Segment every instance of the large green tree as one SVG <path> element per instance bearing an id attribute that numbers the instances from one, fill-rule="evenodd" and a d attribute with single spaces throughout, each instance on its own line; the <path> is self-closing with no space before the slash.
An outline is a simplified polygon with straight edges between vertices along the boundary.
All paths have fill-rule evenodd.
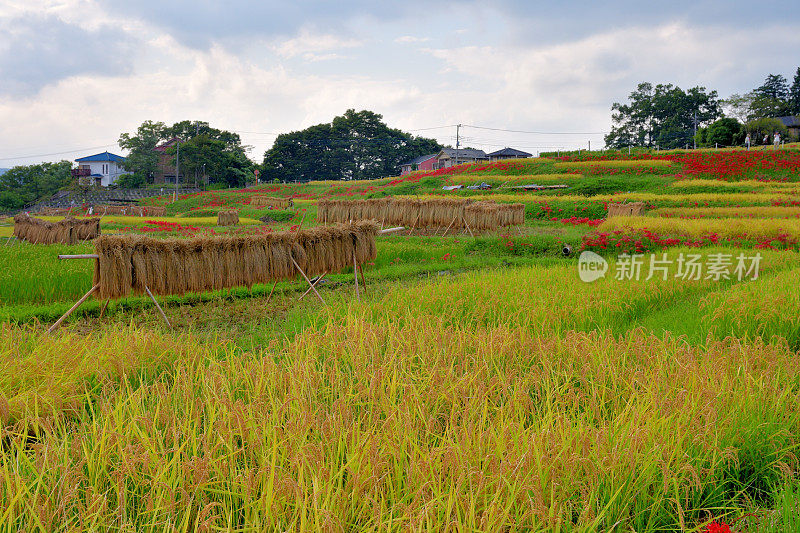
<path id="1" fill-rule="evenodd" d="M 753 91 L 755 97 L 752 104 L 753 118 L 772 117 L 779 117 L 787 115 L 790 111 L 789 94 L 789 86 L 785 76 L 779 75 L 769 74 L 764 83 Z"/>
<path id="2" fill-rule="evenodd" d="M 143 183 L 151 180 L 157 168 L 159 154 L 154 149 L 170 136 L 167 126 L 162 122 L 148 121 L 142 123 L 134 134 L 121 133 L 118 143 L 121 148 L 128 151 L 123 167 L 126 171 L 133 173 L 131 177 L 126 178 L 122 182 Z"/>
<path id="3" fill-rule="evenodd" d="M 644 81 L 630 94 L 627 103 L 616 102 L 612 106 L 612 130 L 605 138 L 606 146 L 620 148 L 627 146 L 642 146 L 668 148 L 676 148 L 691 144 L 695 126 L 699 128 L 712 122 L 721 116 L 721 102 L 716 91 L 707 91 L 705 87 L 694 87 L 686 91 L 671 84 L 662 84 L 654 85 Z"/>
<path id="4" fill-rule="evenodd" d="M 389 128 L 382 120 L 382 115 L 367 110 L 357 111 L 349 109 L 341 116 L 335 117 L 331 123 L 320 124 L 298 131 L 278 136 L 272 148 L 265 153 L 262 168 L 264 179 L 287 181 L 300 181 L 346 179 L 374 179 L 396 174 L 401 163 L 415 157 L 440 150 L 442 145 L 432 139 L 413 136 L 398 129 Z"/>
<path id="5" fill-rule="evenodd" d="M 789 89 L 789 113 L 796 116 L 800 115 L 800 67 L 798 67 L 794 76 L 792 85 Z"/>
<path id="6" fill-rule="evenodd" d="M 16 166 L 0 175 L 0 208 L 11 209 L 19 209 L 29 204 L 51 196 L 60 189 L 69 186 L 73 180 L 71 174 L 72 163 L 68 161 L 63 161 L 56 163 L 45 163 L 23 166 Z"/>
<path id="7" fill-rule="evenodd" d="M 210 183 L 224 183 L 230 186 L 243 185 L 252 176 L 251 172 L 255 165 L 246 155 L 247 146 L 242 145 L 239 134 L 211 127 L 208 122 L 183 120 L 167 127 L 163 122 L 144 121 L 135 134 L 123 133 L 120 137 L 119 145 L 130 152 L 123 167 L 134 174 L 135 178 L 127 178 L 131 181 L 151 180 L 158 166 L 159 154 L 155 149 L 158 145 L 176 138 L 180 140 L 180 167 L 183 180 L 201 182 L 206 180 Z M 177 146 L 173 145 L 166 151 L 172 158 L 171 164 L 175 164 L 177 153 Z"/>

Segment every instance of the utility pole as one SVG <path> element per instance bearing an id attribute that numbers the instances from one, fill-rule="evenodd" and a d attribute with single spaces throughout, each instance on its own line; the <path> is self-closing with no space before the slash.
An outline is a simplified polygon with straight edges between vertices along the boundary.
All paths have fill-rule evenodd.
<path id="1" fill-rule="evenodd" d="M 695 110 L 694 115 L 694 127 L 693 146 L 696 151 L 697 146 L 696 142 L 697 128 L 697 114 Z"/>
<path id="2" fill-rule="evenodd" d="M 589 140 L 588 143 L 588 151 L 591 152 L 591 140 Z"/>
<path id="3" fill-rule="evenodd" d="M 461 124 L 457 124 L 456 147 L 456 152 L 454 166 L 458 164 L 459 151 L 460 131 Z"/>
<path id="4" fill-rule="evenodd" d="M 179 166 L 180 144 L 179 138 L 176 142 L 177 143 L 176 164 L 175 188 L 174 195 L 174 201 L 177 201 L 178 190 L 179 174 Z"/>

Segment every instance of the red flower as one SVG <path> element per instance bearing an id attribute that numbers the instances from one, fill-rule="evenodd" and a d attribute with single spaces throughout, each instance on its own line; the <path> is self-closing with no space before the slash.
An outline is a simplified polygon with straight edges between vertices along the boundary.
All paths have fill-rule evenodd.
<path id="1" fill-rule="evenodd" d="M 727 523 L 714 521 L 707 525 L 706 529 L 706 533 L 732 533 L 732 531 Z"/>

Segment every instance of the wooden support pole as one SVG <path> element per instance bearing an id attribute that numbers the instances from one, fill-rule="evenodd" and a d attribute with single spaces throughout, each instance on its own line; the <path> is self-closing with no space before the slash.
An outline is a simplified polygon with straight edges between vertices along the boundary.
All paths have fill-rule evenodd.
<path id="1" fill-rule="evenodd" d="M 445 231 L 442 235 L 442 237 L 446 236 L 447 233 L 457 219 L 457 216 L 455 216 L 448 227 L 447 227 Z"/>
<path id="2" fill-rule="evenodd" d="M 357 299 L 360 301 L 359 287 L 358 274 L 358 268 L 355 251 L 353 251 L 353 263 L 354 267 L 355 287 L 355 291 Z"/>
<path id="3" fill-rule="evenodd" d="M 269 303 L 269 302 L 277 284 L 278 281 L 277 278 L 274 282 L 270 292 L 267 299 L 265 303 Z"/>
<path id="4" fill-rule="evenodd" d="M 157 308 L 163 319 L 166 323 L 168 327 L 172 327 L 170 323 L 163 310 L 151 292 L 149 287 L 145 286 L 145 290 Z"/>
<path id="5" fill-rule="evenodd" d="M 103 317 L 107 307 L 108 307 L 110 300 L 111 299 L 107 299 L 104 303 L 101 309 L 101 312 L 99 316 L 100 320 Z"/>
<path id="6" fill-rule="evenodd" d="M 327 271 L 324 273 L 315 280 L 310 288 L 305 291 L 299 298 L 300 300 L 304 298 L 316 285 L 320 283 L 327 274 L 328 273 Z"/>
<path id="7" fill-rule="evenodd" d="M 362 285 L 364 294 L 366 295 L 367 292 L 366 287 L 365 275 L 364 274 L 362 265 L 359 265 L 359 270 L 361 274 L 362 280 Z"/>
<path id="8" fill-rule="evenodd" d="M 47 333 L 49 334 L 56 330 L 67 317 L 69 316 L 83 303 L 97 290 L 99 289 L 99 284 L 94 286 L 82 297 L 60 318 L 48 329 Z"/>
<path id="9" fill-rule="evenodd" d="M 75 255 L 58 255 L 58 259 L 62 260 L 73 259 L 99 259 L 99 254 L 77 254 Z"/>
<path id="10" fill-rule="evenodd" d="M 295 266 L 310 286 L 323 304 L 327 305 L 323 298 L 321 296 L 311 282 L 305 273 L 294 259 L 290 252 L 290 258 Z"/>
<path id="11" fill-rule="evenodd" d="M 475 238 L 475 237 L 470 227 L 462 215 L 462 220 L 467 228 L 472 237 Z"/>

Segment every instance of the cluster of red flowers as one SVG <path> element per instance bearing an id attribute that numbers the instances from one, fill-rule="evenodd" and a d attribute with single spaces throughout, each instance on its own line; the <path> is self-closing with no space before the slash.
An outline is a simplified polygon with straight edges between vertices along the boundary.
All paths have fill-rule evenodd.
<path id="1" fill-rule="evenodd" d="M 594 227 L 599 226 L 606 219 L 593 219 L 586 217 L 580 217 L 572 216 L 574 217 L 564 218 L 553 217 L 549 220 L 556 222 L 560 222 L 563 224 L 567 224 L 576 226 L 581 225 L 586 225 Z"/>
<path id="2" fill-rule="evenodd" d="M 566 162 L 589 161 L 643 160 L 664 160 L 679 163 L 683 170 L 675 176 L 679 179 L 688 179 L 702 176 L 725 180 L 738 179 L 758 171 L 784 171 L 795 174 L 800 173 L 800 150 L 736 150 L 731 151 L 702 152 L 698 151 L 670 154 L 662 154 L 654 153 L 628 155 L 621 152 L 600 155 L 584 154 L 559 157 L 555 159 Z M 754 178 L 763 181 L 786 181 L 785 177 L 758 176 Z M 601 170 L 605 174 L 614 174 L 616 169 L 605 169 Z M 647 173 L 653 173 L 653 169 L 643 167 Z M 583 173 L 593 173 L 591 167 Z"/>
<path id="3" fill-rule="evenodd" d="M 717 245 L 721 242 L 738 248 L 747 247 L 778 250 L 797 249 L 798 241 L 787 234 L 780 234 L 775 237 L 753 237 L 745 234 L 722 238 L 716 233 L 709 233 L 697 238 L 683 236 L 671 237 L 665 237 L 645 228 L 630 231 L 617 230 L 610 232 L 595 231 L 584 236 L 582 249 L 586 249 L 600 252 L 604 251 L 615 250 L 619 253 L 644 253 L 654 250 L 677 246 L 695 247 L 712 246 Z"/>

